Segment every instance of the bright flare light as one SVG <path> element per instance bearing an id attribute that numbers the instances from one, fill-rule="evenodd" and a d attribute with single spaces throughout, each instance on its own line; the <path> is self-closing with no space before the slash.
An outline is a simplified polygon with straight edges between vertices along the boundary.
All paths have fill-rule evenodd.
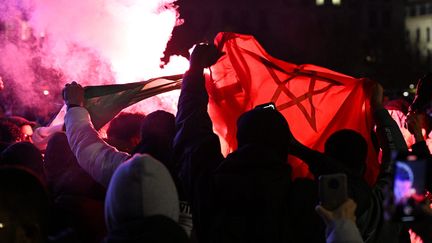
<path id="1" fill-rule="evenodd" d="M 50 113 L 52 109 L 57 109 L 56 105 L 44 105 L 47 99 L 41 99 L 41 93 L 48 96 L 46 92 L 35 89 L 40 83 L 40 78 L 44 79 L 44 84 L 51 89 L 49 95 L 55 90 L 63 88 L 65 83 L 75 80 L 84 86 L 117 83 L 125 83 L 136 82 L 156 77 L 175 74 L 182 74 L 187 70 L 188 62 L 184 57 L 171 57 L 169 62 L 164 69 L 160 68 L 162 56 L 173 29 L 177 25 L 181 23 L 176 7 L 173 0 L 26 0 L 22 1 L 10 0 L 2 0 L 0 4 L 0 22 L 4 23 L 7 27 L 5 36 L 0 36 L 0 67 L 14 84 L 7 84 L 14 87 L 15 95 L 20 104 L 35 108 L 44 114 Z M 160 104 L 160 99 L 153 102 Z M 36 67 L 34 60 L 38 60 Z M 32 34 L 36 38 L 30 38 Z"/>
<path id="2" fill-rule="evenodd" d="M 185 71 L 184 64 L 186 60 L 175 59 L 180 65 L 171 64 L 170 73 L 160 68 L 161 58 L 174 27 L 182 21 L 178 19 L 178 13 L 174 4 L 175 0 L 78 0 L 74 1 L 64 0 L 33 0 L 35 7 L 30 20 L 36 33 L 44 33 L 47 48 L 52 54 L 56 66 L 62 68 L 67 67 L 67 75 L 69 79 L 84 79 L 82 76 L 75 78 L 74 73 L 78 72 L 79 68 L 74 68 L 83 66 L 83 58 L 76 57 L 76 60 L 70 60 L 72 57 L 71 53 L 76 54 L 76 46 L 82 47 L 99 56 L 101 60 L 106 61 L 110 64 L 117 83 L 135 82 L 155 77 L 172 74 L 179 74 Z"/>
<path id="3" fill-rule="evenodd" d="M 110 59 L 117 77 L 117 82 L 121 83 L 141 80 L 159 76 L 168 75 L 159 67 L 161 58 L 176 22 L 177 12 L 173 9 L 165 9 L 160 12 L 155 8 L 159 7 L 154 3 L 149 5 L 148 1 L 136 1 L 130 6 L 112 6 L 109 10 L 115 17 L 119 19 L 123 27 L 118 29 L 114 34 L 120 44 L 119 49 L 112 50 Z M 182 73 L 186 70 L 174 70 L 178 73 Z"/>

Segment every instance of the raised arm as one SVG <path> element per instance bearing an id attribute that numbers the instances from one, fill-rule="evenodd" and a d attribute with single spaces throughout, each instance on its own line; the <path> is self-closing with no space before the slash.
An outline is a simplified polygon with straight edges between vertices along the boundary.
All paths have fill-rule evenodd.
<path id="1" fill-rule="evenodd" d="M 88 173 L 98 182 L 107 187 L 114 172 L 119 165 L 130 157 L 130 155 L 126 153 L 120 152 L 115 148 L 109 145 L 101 138 L 99 134 L 94 128 L 87 110 L 83 107 L 84 103 L 84 91 L 82 87 L 74 81 L 70 84 L 66 85 L 63 91 L 63 97 L 67 106 L 67 112 L 65 118 L 65 123 L 66 133 L 69 144 L 81 167 Z"/>
<path id="2" fill-rule="evenodd" d="M 220 142 L 218 137 L 213 131 L 212 122 L 207 112 L 208 100 L 208 95 L 205 86 L 205 81 L 203 73 L 204 69 L 214 64 L 220 56 L 219 52 L 214 46 L 206 45 L 197 45 L 192 54 L 190 60 L 190 69 L 185 73 L 182 84 L 181 92 L 178 104 L 178 111 L 176 117 L 176 136 L 174 142 L 174 148 L 177 162 L 180 167 L 180 176 L 186 188 L 185 189 L 191 194 L 198 178 L 207 172 L 213 170 L 223 159 L 221 152 Z"/>
<path id="3" fill-rule="evenodd" d="M 381 170 L 386 171 L 391 170 L 392 165 L 390 163 L 391 159 L 391 153 L 394 151 L 400 151 L 404 152 L 409 150 L 408 149 L 403 136 L 396 122 L 392 118 L 388 112 L 383 106 L 382 102 L 383 98 L 383 87 L 378 83 L 371 81 L 369 82 L 373 82 L 370 97 L 370 102 L 371 110 L 376 126 L 376 131 L 380 148 L 382 149 L 382 153 Z"/>
<path id="4" fill-rule="evenodd" d="M 344 168 L 341 163 L 330 157 L 322 153 L 315 150 L 309 148 L 298 142 L 293 136 L 290 146 L 289 150 L 291 154 L 299 158 L 305 162 L 308 166 L 311 173 L 317 178 L 322 175 L 329 174 L 338 173 L 342 173 L 349 174 L 349 171 Z"/>

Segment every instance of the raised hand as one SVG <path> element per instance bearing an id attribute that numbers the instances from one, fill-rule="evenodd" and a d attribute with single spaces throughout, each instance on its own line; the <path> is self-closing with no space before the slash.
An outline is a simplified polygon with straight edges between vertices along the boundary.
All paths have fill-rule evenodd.
<path id="1" fill-rule="evenodd" d="M 424 119 L 424 114 L 423 114 L 420 112 L 413 112 L 415 111 L 408 113 L 407 117 L 406 118 L 406 124 L 408 129 L 410 133 L 414 135 L 416 142 L 419 142 L 424 140 L 423 133 L 422 134 L 421 120 Z"/>
<path id="2" fill-rule="evenodd" d="M 72 106 L 83 106 L 84 104 L 84 89 L 81 85 L 74 81 L 71 83 L 66 84 L 62 92 L 63 92 L 63 98 L 68 108 Z"/>
<path id="3" fill-rule="evenodd" d="M 206 44 L 200 44 L 196 45 L 191 55 L 190 60 L 190 70 L 201 70 L 205 68 L 209 67 L 213 65 L 217 62 L 220 57 L 224 55 L 224 53 L 221 53 L 214 45 Z"/>

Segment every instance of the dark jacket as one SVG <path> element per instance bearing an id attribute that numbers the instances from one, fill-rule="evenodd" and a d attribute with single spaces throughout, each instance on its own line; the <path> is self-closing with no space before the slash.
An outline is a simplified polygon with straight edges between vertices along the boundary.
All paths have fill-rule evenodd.
<path id="1" fill-rule="evenodd" d="M 221 153 L 219 138 L 213 133 L 212 123 L 207 112 L 208 98 L 202 72 L 188 73 L 184 77 L 178 105 L 178 112 L 176 116 L 176 137 L 174 143 L 175 154 L 180 170 L 180 176 L 192 206 L 193 221 L 199 243 L 212 242 L 287 242 L 288 233 L 286 229 L 287 211 L 287 201 L 289 197 L 290 169 L 285 160 L 275 156 L 271 148 L 259 147 L 252 144 L 244 146 L 231 154 L 225 159 Z"/>
<path id="2" fill-rule="evenodd" d="M 214 242 L 289 242 L 290 236 L 288 224 L 289 216 L 289 197 L 290 199 L 291 170 L 284 160 L 277 158 L 271 149 L 251 145 L 240 148 L 229 155 L 213 174 L 212 178 L 214 191 L 215 215 L 214 225 L 216 232 L 212 237 Z"/>
<path id="3" fill-rule="evenodd" d="M 363 178 L 353 174 L 337 161 L 325 155 L 302 146 L 296 150 L 296 156 L 302 159 L 308 164 L 311 171 L 315 177 L 325 174 L 334 173 L 346 173 L 348 177 L 348 194 L 357 204 L 356 217 L 357 215 L 357 224 L 364 241 L 367 242 L 398 242 L 399 235 L 402 225 L 397 223 L 384 222 L 384 209 L 385 191 L 392 186 L 393 175 L 394 171 L 391 155 L 392 151 L 407 151 L 407 147 L 400 131 L 397 125 L 385 109 L 380 109 L 374 112 L 375 123 L 377 124 L 377 134 L 380 146 L 382 150 L 382 158 L 380 172 L 375 183 L 371 188 Z"/>
<path id="4" fill-rule="evenodd" d="M 185 243 L 189 242 L 186 234 L 180 226 L 174 221 L 168 217 L 161 215 L 156 215 L 154 216 L 150 216 L 142 219 L 138 219 L 124 224 L 109 234 L 104 241 L 104 243 L 141 243 L 145 242 L 160 243 L 165 243 L 169 242 L 174 243 Z"/>
<path id="5" fill-rule="evenodd" d="M 191 204 L 191 208 L 193 219 L 194 230 L 199 242 L 208 242 L 210 233 L 210 225 L 212 221 L 212 215 L 214 208 L 207 202 L 211 202 L 210 180 L 209 179 L 212 173 L 224 159 L 223 155 L 221 154 L 219 138 L 212 132 L 212 123 L 207 111 L 208 99 L 208 95 L 205 89 L 204 78 L 202 72 L 195 73 L 186 73 L 183 79 L 181 92 L 178 104 L 178 111 L 176 117 L 176 135 L 174 141 L 174 158 L 179 169 L 179 177 L 181 181 L 188 200 Z"/>

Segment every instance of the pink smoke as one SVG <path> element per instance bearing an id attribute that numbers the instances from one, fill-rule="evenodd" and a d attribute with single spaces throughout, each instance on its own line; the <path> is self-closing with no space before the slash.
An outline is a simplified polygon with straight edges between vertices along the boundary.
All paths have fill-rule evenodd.
<path id="1" fill-rule="evenodd" d="M 164 69 L 160 68 L 160 60 L 174 27 L 181 23 L 173 0 L 74 0 L 7 0 L 0 3 L 0 19 L 4 24 L 4 30 L 0 36 L 0 76 L 4 77 L 6 89 L 13 90 L 16 96 L 16 103 L 27 107 L 52 109 L 61 105 L 56 97 L 65 83 L 75 80 L 85 85 L 134 82 L 163 75 L 183 73 L 187 67 L 187 62 L 184 58 L 172 57 L 169 65 Z M 155 97 L 152 102 L 154 107 L 173 106 L 165 104 L 166 98 Z M 178 95 L 174 94 L 174 101 Z"/>

